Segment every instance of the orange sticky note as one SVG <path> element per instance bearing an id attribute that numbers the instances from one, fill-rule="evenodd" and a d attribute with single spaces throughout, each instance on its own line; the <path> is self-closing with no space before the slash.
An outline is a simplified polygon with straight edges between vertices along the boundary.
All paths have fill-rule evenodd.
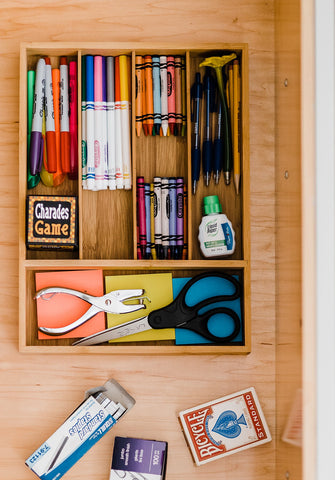
<path id="1" fill-rule="evenodd" d="M 89 309 L 91 305 L 77 297 L 62 293 L 48 295 L 44 298 L 40 298 L 36 299 L 37 309 L 37 319 L 39 327 L 43 327 L 54 328 L 66 326 L 75 321 L 85 313 Z M 102 296 L 104 292 L 103 274 L 102 270 L 82 270 L 78 271 L 66 271 L 40 272 L 35 274 L 36 292 L 44 288 L 51 287 L 61 287 L 74 289 L 95 296 Z M 44 339 L 71 338 L 80 338 L 94 334 L 106 328 L 105 313 L 101 312 L 96 315 L 77 328 L 66 334 L 58 336 L 50 336 L 38 331 L 38 339 Z"/>

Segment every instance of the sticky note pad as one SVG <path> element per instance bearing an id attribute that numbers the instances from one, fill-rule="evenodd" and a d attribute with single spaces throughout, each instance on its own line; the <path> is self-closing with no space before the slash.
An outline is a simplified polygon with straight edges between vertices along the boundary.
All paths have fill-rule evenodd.
<path id="1" fill-rule="evenodd" d="M 151 311 L 165 306 L 172 302 L 173 298 L 172 285 L 172 275 L 169 273 L 164 273 L 160 274 L 129 275 L 115 276 L 109 276 L 105 277 L 105 285 L 106 293 L 116 290 L 125 289 L 144 289 L 144 295 L 150 299 L 150 302 L 145 300 L 146 309 L 139 310 L 131 313 L 117 315 L 111 314 L 107 314 L 107 320 L 108 328 L 148 315 Z M 168 329 L 156 330 L 152 329 L 147 331 L 142 332 L 115 340 L 115 342 L 143 341 L 168 340 L 175 339 L 175 329 Z"/>
<path id="2" fill-rule="evenodd" d="M 78 319 L 89 309 L 91 305 L 77 297 L 62 293 L 57 293 L 36 299 L 37 309 L 37 316 L 38 326 L 52 328 L 62 327 L 70 324 Z M 103 274 L 102 270 L 81 270 L 79 271 L 63 271 L 39 272 L 35 274 L 36 291 L 49 287 L 63 287 L 81 291 L 88 294 L 101 297 L 104 293 L 103 284 Z M 93 334 L 105 329 L 106 322 L 105 317 L 105 313 L 101 312 L 96 315 L 77 328 L 66 334 L 55 337 L 38 331 L 38 339 L 44 339 L 67 338 L 82 338 Z"/>
<path id="3" fill-rule="evenodd" d="M 191 306 L 207 298 L 217 295 L 228 295 L 234 293 L 234 287 L 227 279 L 216 277 L 208 277 L 203 279 L 193 286 L 191 288 L 187 294 L 186 299 L 187 305 Z M 227 315 L 219 314 L 210 320 L 209 328 L 212 333 L 218 336 L 226 336 L 233 332 L 233 322 Z M 199 344 L 209 344 L 213 342 L 192 331 L 180 328 L 175 330 L 176 345 Z M 201 310 L 200 313 L 204 312 L 217 307 L 226 307 L 234 310 L 241 320 L 241 299 L 239 299 L 223 302 L 218 302 L 208 306 Z M 173 297 L 176 297 L 190 278 L 173 278 Z M 241 321 L 241 328 L 239 334 L 228 344 L 234 344 L 239 345 L 243 344 L 244 338 L 243 325 Z M 233 276 L 238 280 L 238 276 Z"/>

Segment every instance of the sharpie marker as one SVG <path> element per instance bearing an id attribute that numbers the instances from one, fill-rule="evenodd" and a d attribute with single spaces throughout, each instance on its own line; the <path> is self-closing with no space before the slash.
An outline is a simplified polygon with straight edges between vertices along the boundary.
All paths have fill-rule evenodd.
<path id="1" fill-rule="evenodd" d="M 65 174 L 70 172 L 70 144 L 69 121 L 69 90 L 68 71 L 68 67 L 66 57 L 61 57 L 60 62 L 60 131 L 61 153 L 61 158 L 62 170 Z"/>
<path id="2" fill-rule="evenodd" d="M 70 135 L 70 172 L 71 178 L 75 179 L 77 177 L 78 167 L 78 137 L 77 133 L 78 125 L 77 97 L 77 65 L 76 61 L 71 61 L 69 64 L 69 83 L 70 117 L 69 121 Z"/>
<path id="3" fill-rule="evenodd" d="M 41 171 L 43 155 L 43 146 L 42 127 L 44 107 L 45 85 L 45 59 L 40 59 L 37 64 L 35 82 L 35 88 L 33 108 L 32 127 L 31 131 L 30 150 L 30 166 L 31 174 L 35 175 Z"/>
<path id="4" fill-rule="evenodd" d="M 55 128 L 53 99 L 52 78 L 51 63 L 49 58 L 45 58 L 45 109 L 46 131 L 47 160 L 47 168 L 49 173 L 55 173 L 57 170 L 56 139 Z"/>

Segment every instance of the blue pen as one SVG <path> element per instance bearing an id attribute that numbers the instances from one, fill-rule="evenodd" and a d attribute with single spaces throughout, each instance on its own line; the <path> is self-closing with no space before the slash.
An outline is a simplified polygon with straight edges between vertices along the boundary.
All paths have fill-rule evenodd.
<path id="1" fill-rule="evenodd" d="M 160 60 L 159 56 L 152 56 L 152 68 L 153 90 L 153 96 L 154 118 L 154 126 L 155 134 L 159 136 L 160 132 L 161 124 L 161 101 L 160 68 Z"/>
<path id="2" fill-rule="evenodd" d="M 196 191 L 197 182 L 199 181 L 200 171 L 200 161 L 201 157 L 200 142 L 200 120 L 201 102 L 203 90 L 200 74 L 198 71 L 196 74 L 195 82 L 192 87 L 191 92 L 193 111 L 192 117 L 193 123 L 193 144 L 191 152 L 192 170 L 192 189 L 194 195 Z"/>
<path id="3" fill-rule="evenodd" d="M 202 148 L 202 163 L 205 185 L 208 186 L 211 175 L 213 168 L 212 163 L 213 149 L 212 134 L 211 115 L 214 110 L 214 89 L 213 78 L 208 67 L 206 67 L 206 72 L 203 81 L 203 86 L 205 101 L 205 115 L 204 138 Z"/>

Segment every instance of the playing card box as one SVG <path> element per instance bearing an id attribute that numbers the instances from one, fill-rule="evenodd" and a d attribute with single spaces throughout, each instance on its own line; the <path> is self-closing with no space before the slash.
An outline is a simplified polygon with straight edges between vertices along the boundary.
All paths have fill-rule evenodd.
<path id="1" fill-rule="evenodd" d="M 243 450 L 263 444 L 271 441 L 271 436 L 254 387 L 247 389 L 180 412 L 179 417 L 185 436 L 195 462 L 198 466 L 219 458 L 236 453 Z"/>

